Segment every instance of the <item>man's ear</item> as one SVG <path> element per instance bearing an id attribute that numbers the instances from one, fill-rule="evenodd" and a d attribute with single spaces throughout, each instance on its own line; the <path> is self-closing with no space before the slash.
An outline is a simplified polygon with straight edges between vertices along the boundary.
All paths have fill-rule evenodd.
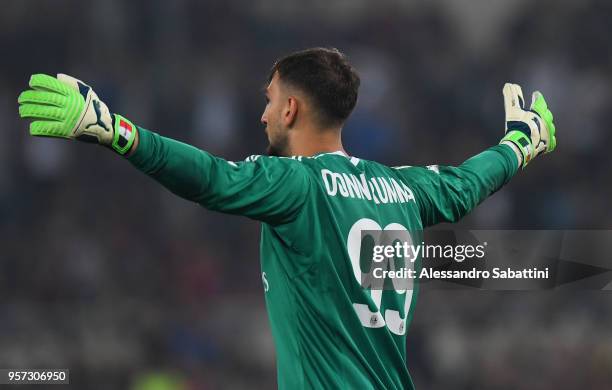
<path id="1" fill-rule="evenodd" d="M 285 126 L 289 128 L 293 126 L 297 118 L 298 110 L 299 105 L 297 99 L 292 96 L 288 96 L 285 108 L 282 119 Z"/>

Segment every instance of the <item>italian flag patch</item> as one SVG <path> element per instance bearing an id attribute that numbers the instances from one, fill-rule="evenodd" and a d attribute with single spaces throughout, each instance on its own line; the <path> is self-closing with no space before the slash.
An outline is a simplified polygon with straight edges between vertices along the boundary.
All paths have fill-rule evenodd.
<path id="1" fill-rule="evenodd" d="M 131 138 L 133 130 L 133 126 L 129 123 L 123 119 L 120 120 L 119 129 L 119 134 L 121 138 L 122 136 L 125 140 L 129 140 Z"/>
<path id="2" fill-rule="evenodd" d="M 115 125 L 114 127 L 115 133 L 113 138 L 112 147 L 116 152 L 122 155 L 126 154 L 130 149 L 134 141 L 136 134 L 136 128 L 134 124 L 127 119 L 115 113 Z"/>

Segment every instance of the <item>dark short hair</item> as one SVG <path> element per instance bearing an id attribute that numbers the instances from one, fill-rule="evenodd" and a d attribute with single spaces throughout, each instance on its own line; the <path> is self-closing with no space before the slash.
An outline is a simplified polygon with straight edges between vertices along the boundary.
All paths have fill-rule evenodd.
<path id="1" fill-rule="evenodd" d="M 318 114 L 320 124 L 324 126 L 342 125 L 354 108 L 357 100 L 360 79 L 354 68 L 350 65 L 345 55 L 335 48 L 328 48 L 316 47 L 292 53 L 276 61 L 271 70 L 269 80 L 278 72 L 281 81 L 304 92 L 312 101 Z"/>

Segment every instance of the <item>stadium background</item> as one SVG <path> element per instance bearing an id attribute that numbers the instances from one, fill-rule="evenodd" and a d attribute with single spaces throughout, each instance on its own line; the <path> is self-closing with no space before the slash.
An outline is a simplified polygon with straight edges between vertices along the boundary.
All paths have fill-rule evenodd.
<path id="1" fill-rule="evenodd" d="M 74 389 L 152 389 L 166 381 L 172 389 L 186 382 L 191 388 L 266 389 L 275 387 L 274 353 L 265 312 L 258 257 L 258 223 L 245 219 L 214 214 L 177 198 L 101 147 L 27 137 L 27 125 L 18 119 L 16 98 L 33 72 L 66 72 L 91 83 L 111 108 L 139 124 L 235 161 L 264 151 L 266 144 L 259 118 L 265 102 L 260 90 L 274 59 L 293 50 L 315 45 L 334 46 L 346 52 L 363 77 L 358 107 L 344 131 L 347 150 L 354 155 L 395 165 L 455 164 L 497 142 L 503 133 L 502 85 L 508 80 L 522 84 L 526 93 L 536 88 L 543 90 L 556 117 L 559 146 L 554 154 L 541 159 L 462 222 L 464 228 L 569 228 L 604 229 L 612 227 L 610 166 L 612 98 L 611 3 L 603 1 L 499 1 L 474 0 L 398 1 L 267 1 L 263 2 L 163 0 L 147 1 L 3 0 L 0 21 L 0 226 L 0 367 L 69 367 Z M 408 364 L 418 388 L 427 389 L 600 389 L 612 387 L 612 298 L 604 292 L 492 292 L 459 290 L 430 292 L 419 297 L 415 319 L 408 333 Z"/>

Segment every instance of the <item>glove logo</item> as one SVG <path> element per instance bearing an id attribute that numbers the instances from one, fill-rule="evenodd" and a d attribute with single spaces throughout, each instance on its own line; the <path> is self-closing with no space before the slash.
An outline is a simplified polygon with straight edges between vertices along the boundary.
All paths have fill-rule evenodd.
<path id="1" fill-rule="evenodd" d="M 97 125 L 109 132 L 111 131 L 103 121 L 102 122 L 101 115 L 102 115 L 100 107 L 100 102 L 97 100 L 93 100 L 93 104 L 95 113 L 97 118 L 96 122 L 90 124 L 85 127 L 85 129 L 88 129 L 89 127 Z"/>
<path id="2" fill-rule="evenodd" d="M 79 81 L 77 81 L 77 85 L 79 90 L 79 92 L 83 97 L 84 100 L 87 101 L 87 97 L 91 88 L 87 85 Z"/>

